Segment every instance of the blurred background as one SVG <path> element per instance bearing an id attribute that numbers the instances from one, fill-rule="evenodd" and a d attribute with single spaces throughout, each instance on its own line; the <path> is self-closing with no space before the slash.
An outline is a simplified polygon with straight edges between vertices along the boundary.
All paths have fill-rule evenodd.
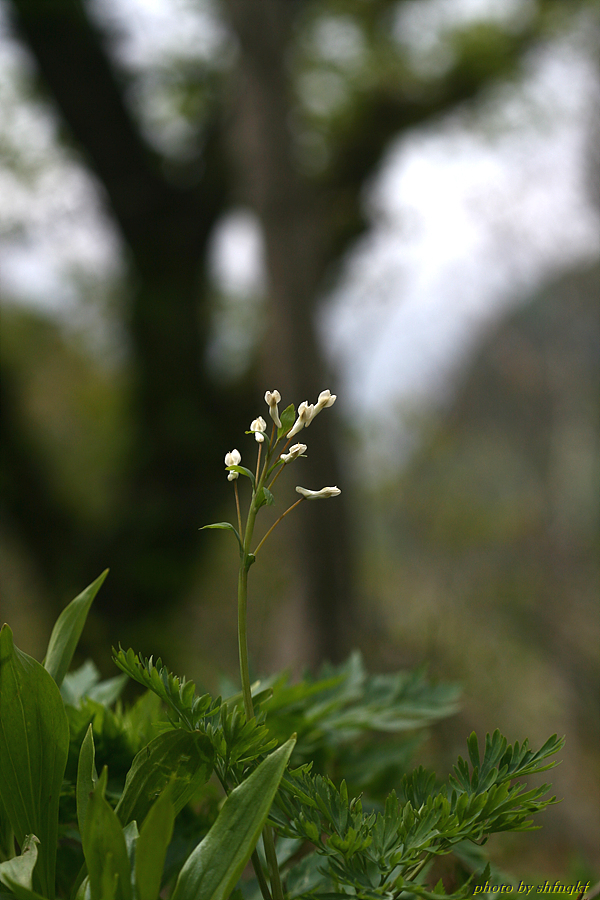
<path id="1" fill-rule="evenodd" d="M 473 728 L 539 744 L 554 732 L 568 735 L 564 761 L 551 778 L 562 803 L 545 814 L 543 831 L 492 844 L 494 860 L 524 879 L 597 879 L 600 866 L 598 545 L 600 297 L 600 6 L 590 0 L 0 0 L 0 205 L 2 452 L 2 612 L 22 649 L 41 658 L 56 613 L 107 566 L 111 569 L 84 634 L 81 651 L 111 675 L 110 643 L 162 656 L 171 668 L 217 691 L 219 674 L 236 675 L 235 553 L 228 535 L 197 528 L 235 514 L 222 457 L 235 446 L 249 462 L 256 444 L 244 433 L 253 417 L 266 414 L 264 390 L 279 389 L 285 407 L 331 388 L 339 400 L 306 434 L 310 456 L 278 482 L 277 510 L 284 510 L 297 482 L 311 488 L 338 483 L 344 494 L 332 504 L 305 504 L 278 529 L 252 574 L 250 644 L 255 673 L 286 665 L 297 673 L 360 647 L 371 671 L 425 664 L 435 679 L 460 682 L 464 692 L 461 713 L 435 728 L 419 759 L 445 773 Z"/>

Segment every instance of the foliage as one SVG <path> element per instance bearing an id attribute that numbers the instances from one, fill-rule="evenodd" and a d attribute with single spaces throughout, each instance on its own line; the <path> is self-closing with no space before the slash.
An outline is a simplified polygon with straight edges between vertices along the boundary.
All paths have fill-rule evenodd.
<path id="1" fill-rule="evenodd" d="M 475 734 L 468 741 L 469 764 L 460 757 L 446 785 L 437 785 L 434 774 L 420 768 L 404 776 L 379 810 L 350 794 L 344 780 L 338 786 L 324 772 L 349 768 L 347 750 L 361 734 L 370 736 L 372 758 L 385 770 L 390 746 L 374 742 L 375 732 L 417 730 L 453 709 L 456 691 L 429 684 L 422 674 L 368 676 L 357 653 L 339 668 L 327 666 L 319 677 L 292 684 L 285 673 L 252 686 L 258 715 L 246 722 L 239 694 L 224 701 L 196 695 L 194 685 L 169 673 L 160 661 L 142 660 L 131 651 L 116 654 L 118 665 L 149 688 L 128 710 L 113 709 L 115 690 L 100 689 L 89 664 L 66 676 L 68 702 L 43 667 L 13 646 L 10 627 L 2 627 L 0 764 L 3 835 L 12 830 L 18 844 L 5 840 L 0 879 L 5 897 L 28 898 L 63 896 L 155 899 L 167 883 L 178 899 L 229 896 L 253 851 L 267 817 L 279 836 L 278 849 L 295 851 L 281 865 L 285 897 L 308 897 L 353 891 L 361 898 L 395 896 L 402 890 L 423 897 L 435 897 L 419 876 L 431 858 L 449 853 L 463 841 L 483 842 L 491 832 L 528 830 L 531 817 L 555 800 L 545 798 L 547 784 L 529 791 L 513 780 L 552 768 L 550 758 L 563 745 L 554 736 L 536 753 L 525 743 L 512 746 L 497 732 L 487 739 L 481 759 Z M 98 779 L 95 764 L 95 733 L 101 743 L 106 721 L 111 721 L 131 759 L 124 784 L 110 790 L 106 766 Z M 153 694 L 161 698 L 165 713 L 154 707 L 163 732 L 149 739 L 135 755 L 129 737 L 131 723 Z M 64 781 L 69 743 L 68 722 L 77 722 L 77 713 L 88 719 L 92 707 L 96 711 L 84 733 L 74 728 L 79 758 L 75 795 L 75 817 L 64 802 L 72 791 L 70 781 Z M 67 841 L 77 845 L 80 865 L 68 885 L 54 867 Z M 229 796 L 220 811 L 213 805 L 208 822 L 202 811 L 210 802 L 213 770 Z M 191 825 L 194 844 L 181 851 L 184 833 Z M 48 802 L 42 788 L 57 797 L 62 783 L 61 804 Z M 298 741 L 284 739 L 297 729 Z M 293 749 L 295 762 L 284 773 Z M 234 832 L 240 843 L 226 838 Z M 298 893 L 299 884 L 311 887 Z M 77 693 L 78 682 L 87 692 Z"/>
<path id="2" fill-rule="evenodd" d="M 275 480 L 307 447 L 297 442 L 285 453 L 293 437 L 336 400 L 324 390 L 315 404 L 301 403 L 295 423 L 293 406 L 278 416 L 279 392 L 265 395 L 274 424 L 268 444 L 262 416 L 250 425 L 258 445 L 256 475 L 241 465 L 237 449 L 225 455 L 227 477 L 235 489 L 239 559 L 238 603 L 241 692 L 224 699 L 196 693 L 195 684 L 170 672 L 160 660 L 142 658 L 131 649 L 115 651 L 116 665 L 147 691 L 130 709 L 119 702 L 123 677 L 101 682 L 90 663 L 67 673 L 91 603 L 105 572 L 61 613 L 53 630 L 43 665 L 15 648 L 8 624 L 0 633 L 0 880 L 11 900 L 157 900 L 166 890 L 174 900 L 224 900 L 233 895 L 277 900 L 348 895 L 371 900 L 409 895 L 436 900 L 445 893 L 441 882 L 432 890 L 425 879 L 431 860 L 455 852 L 468 842 L 481 846 L 491 833 L 530 830 L 533 816 L 555 801 L 546 784 L 529 790 L 517 780 L 549 769 L 562 742 L 553 736 L 536 752 L 526 742 L 510 745 L 498 731 L 487 737 L 482 757 L 474 733 L 467 742 L 469 762 L 459 758 L 446 784 L 437 785 L 435 775 L 421 767 L 400 777 L 398 766 L 407 756 L 391 742 L 400 734 L 417 732 L 455 708 L 456 688 L 431 685 L 421 672 L 369 676 L 356 653 L 342 667 L 325 667 L 320 676 L 292 684 L 285 673 L 250 685 L 246 641 L 247 575 L 267 536 L 303 500 L 335 498 L 340 488 L 297 489 L 302 497 L 279 517 L 251 552 L 256 515 L 269 501 Z M 251 480 L 252 492 L 244 530 L 236 481 L 241 474 Z M 355 776 L 358 759 L 373 772 L 363 780 L 364 797 L 354 796 L 344 775 Z M 475 865 L 449 897 L 465 899 L 483 861 L 474 854 Z M 256 880 L 241 877 L 251 859 Z M 279 441 L 288 437 L 282 453 L 275 454 Z M 101 748 L 106 760 L 98 775 Z"/>

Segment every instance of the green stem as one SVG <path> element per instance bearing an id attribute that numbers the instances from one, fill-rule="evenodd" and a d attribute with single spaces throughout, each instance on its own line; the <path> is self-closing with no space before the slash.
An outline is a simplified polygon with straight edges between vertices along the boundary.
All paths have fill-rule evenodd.
<path id="1" fill-rule="evenodd" d="M 261 454 L 259 445 L 256 483 L 249 509 L 244 536 L 238 579 L 238 634 L 240 674 L 246 719 L 250 721 L 254 716 L 254 712 L 251 691 L 248 660 L 247 625 L 248 571 L 254 559 L 250 549 L 258 507 L 256 503 L 263 487 L 272 451 L 267 453 L 262 472 L 258 478 Z M 258 857 L 254 852 L 252 859 L 261 891 L 265 900 L 283 900 L 283 893 L 277 861 L 273 836 L 270 828 L 267 824 L 263 830 L 263 839 L 270 873 L 272 898 L 270 894 L 263 875 Z"/>
<path id="2" fill-rule="evenodd" d="M 257 879 L 264 900 L 273 900 L 272 895 L 271 894 L 262 869 L 262 865 L 260 859 L 256 850 L 254 850 L 251 856 L 252 863 Z"/>
<path id="3" fill-rule="evenodd" d="M 271 880 L 271 886 L 273 894 L 273 900 L 284 900 L 283 890 L 281 882 L 275 847 L 272 829 L 267 823 L 263 830 L 263 839 Z"/>
<path id="4" fill-rule="evenodd" d="M 289 507 L 274 523 L 269 529 L 264 536 L 256 548 L 254 552 L 254 556 L 256 556 L 260 548 L 274 529 L 289 512 L 302 502 L 306 498 L 302 497 Z"/>
<path id="5" fill-rule="evenodd" d="M 239 570 L 238 587 L 238 636 L 240 671 L 245 713 L 248 721 L 254 717 L 251 693 L 248 660 L 247 631 L 247 584 L 248 572 L 245 553 Z"/>

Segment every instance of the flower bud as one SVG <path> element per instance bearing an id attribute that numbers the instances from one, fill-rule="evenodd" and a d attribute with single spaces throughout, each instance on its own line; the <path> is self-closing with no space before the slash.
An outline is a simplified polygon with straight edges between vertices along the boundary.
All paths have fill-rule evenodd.
<path id="1" fill-rule="evenodd" d="M 280 459 L 286 464 L 290 462 L 299 457 L 304 455 L 307 449 L 307 445 L 300 443 L 292 445 L 287 453 L 280 454 Z"/>
<path id="2" fill-rule="evenodd" d="M 241 461 L 241 454 L 236 448 L 225 454 L 225 463 L 226 467 L 234 465 L 239 465 Z M 227 479 L 228 477 L 228 481 L 233 481 L 237 479 L 240 473 L 234 472 L 228 472 Z"/>
<path id="3" fill-rule="evenodd" d="M 271 392 L 266 390 L 265 396 L 265 400 L 269 407 L 269 414 L 277 428 L 281 428 L 281 423 L 278 412 L 278 404 L 281 400 L 281 394 L 276 390 Z"/>
<path id="4" fill-rule="evenodd" d="M 291 430 L 287 433 L 286 437 L 290 438 L 294 436 L 306 426 L 308 426 L 313 416 L 314 406 L 306 401 L 303 401 L 298 408 L 298 415 L 295 423 Z"/>
<path id="5" fill-rule="evenodd" d="M 319 499 L 326 499 L 335 497 L 341 494 L 341 490 L 336 486 L 325 487 L 318 491 L 314 491 L 298 486 L 296 488 L 296 492 L 300 493 L 303 497 L 310 500 Z"/>
<path id="6" fill-rule="evenodd" d="M 264 442 L 264 434 L 267 426 L 265 420 L 261 417 L 256 418 L 258 419 L 253 420 L 250 426 L 250 431 L 254 433 L 256 441 L 260 443 Z"/>
<path id="7" fill-rule="evenodd" d="M 318 401 L 314 408 L 312 418 L 314 418 L 321 410 L 332 406 L 335 402 L 337 395 L 332 395 L 329 389 L 323 391 L 319 394 Z"/>

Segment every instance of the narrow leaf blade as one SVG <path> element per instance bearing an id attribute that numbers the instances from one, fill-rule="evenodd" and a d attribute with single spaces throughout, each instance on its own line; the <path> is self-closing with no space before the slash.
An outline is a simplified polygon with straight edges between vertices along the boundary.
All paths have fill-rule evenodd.
<path id="1" fill-rule="evenodd" d="M 60 614 L 55 624 L 51 634 L 44 663 L 44 667 L 54 679 L 59 688 L 68 669 L 85 623 L 91 605 L 108 572 L 107 568 L 101 575 L 72 601 Z"/>
<path id="2" fill-rule="evenodd" d="M 113 897 L 117 900 L 128 900 L 132 898 L 129 861 L 125 839 L 121 825 L 115 813 L 104 797 L 107 777 L 107 771 L 105 767 L 90 797 L 82 837 L 84 855 L 87 866 L 92 900 L 106 900 Z"/>
<path id="3" fill-rule="evenodd" d="M 97 781 L 97 775 L 95 765 L 95 751 L 92 726 L 90 723 L 80 750 L 78 766 L 76 790 L 77 815 L 80 834 L 83 834 L 84 827 L 90 795 L 94 788 Z"/>
<path id="4" fill-rule="evenodd" d="M 254 849 L 261 831 L 265 824 L 276 792 L 295 743 L 294 736 L 281 747 L 268 756 L 250 776 L 228 796 L 217 819 L 206 836 L 189 857 L 180 873 L 171 900 L 197 900 L 198 896 L 205 900 L 226 900 L 238 880 Z"/>
<path id="5" fill-rule="evenodd" d="M 150 809 L 142 826 L 136 847 L 135 868 L 137 892 L 137 900 L 155 900 L 159 895 L 167 849 L 172 836 L 175 817 L 175 809 L 171 800 L 172 788 L 170 784 L 162 793 Z"/>

